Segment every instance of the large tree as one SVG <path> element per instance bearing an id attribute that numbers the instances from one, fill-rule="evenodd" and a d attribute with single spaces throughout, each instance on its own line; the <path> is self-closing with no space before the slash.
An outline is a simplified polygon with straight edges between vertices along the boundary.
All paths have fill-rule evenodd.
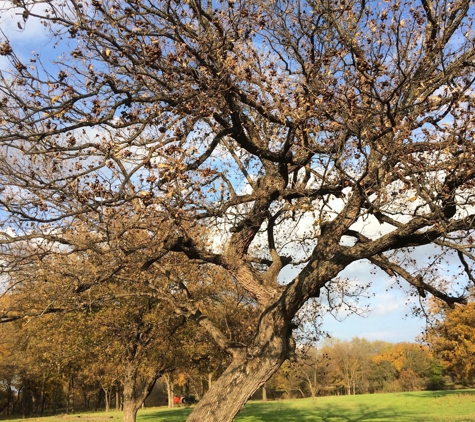
<path id="1" fill-rule="evenodd" d="M 260 315 L 249 343 L 231 341 L 204 311 L 189 288 L 176 280 L 183 299 L 179 309 L 208 329 L 217 344 L 231 356 L 231 363 L 190 415 L 189 421 L 231 421 L 249 397 L 294 353 L 295 317 L 305 304 L 346 284 L 336 282 L 339 273 L 355 261 L 366 260 L 396 278 L 407 281 L 413 294 L 430 294 L 449 303 L 465 302 L 465 281 L 474 279 L 470 271 L 474 211 L 473 184 L 475 179 L 472 108 L 475 54 L 471 4 L 468 0 L 387 2 L 306 0 L 213 2 L 209 0 L 43 1 L 15 0 L 13 10 L 27 22 L 38 18 L 52 34 L 61 57 L 49 64 L 47 55 L 35 54 L 28 64 L 5 37 L 1 42 L 0 53 L 10 59 L 11 69 L 0 77 L 0 108 L 2 243 L 6 257 L 15 243 L 30 241 L 50 252 L 106 248 L 114 244 L 126 260 L 140 250 L 142 272 L 161 265 L 161 261 L 179 255 L 225 269 L 247 293 L 247 304 L 255 306 Z M 439 280 L 437 266 L 443 258 L 459 259 L 465 272 L 458 275 L 461 285 Z M 412 259 L 411 254 L 428 245 L 438 249 L 435 258 Z M 125 234 L 145 232 L 142 244 L 120 243 Z M 88 229 L 75 239 L 69 234 L 78 220 Z M 283 267 L 297 265 L 291 278 L 283 280 Z"/>

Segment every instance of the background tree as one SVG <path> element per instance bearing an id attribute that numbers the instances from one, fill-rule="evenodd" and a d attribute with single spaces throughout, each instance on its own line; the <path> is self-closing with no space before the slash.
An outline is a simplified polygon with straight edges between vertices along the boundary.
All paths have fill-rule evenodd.
<path id="1" fill-rule="evenodd" d="M 371 367 L 369 376 L 370 392 L 386 392 L 393 391 L 395 386 L 396 387 L 395 382 L 397 379 L 397 370 L 389 354 L 394 345 L 391 343 L 380 341 L 373 342 L 373 354 L 371 357 Z"/>
<path id="2" fill-rule="evenodd" d="M 178 332 L 186 322 L 182 315 L 177 314 L 167 301 L 160 300 L 156 291 L 165 285 L 168 289 L 168 280 L 157 274 L 146 273 L 130 274 L 130 267 L 120 272 L 116 268 L 112 252 L 105 256 L 101 252 L 57 254 L 51 252 L 40 260 L 31 261 L 15 275 L 19 278 L 11 280 L 13 287 L 7 297 L 19 308 L 16 312 L 33 315 L 44 314 L 41 319 L 34 319 L 19 330 L 19 346 L 30 361 L 26 365 L 25 376 L 33 371 L 40 371 L 45 377 L 49 376 L 49 367 L 60 368 L 60 374 L 67 377 L 66 410 L 74 410 L 74 388 L 79 372 L 90 385 L 98 385 L 102 388 L 106 410 L 109 406 L 113 387 L 120 383 L 125 421 L 134 421 L 138 410 L 161 374 L 173 367 L 183 339 Z M 96 280 L 107 276 L 107 282 Z M 107 258 L 111 259 L 110 265 L 106 263 Z M 32 376 L 36 381 L 41 376 Z M 32 255 L 37 259 L 38 253 Z"/>
<path id="3" fill-rule="evenodd" d="M 50 249 L 43 255 L 36 244 L 17 250 L 16 263 L 22 256 L 23 262 L 11 276 L 10 289 L 4 297 L 3 309 L 10 309 L 10 317 L 19 327 L 17 354 L 25 352 L 27 372 L 35 382 L 43 378 L 36 372 L 50 376 L 45 368 L 57 368 L 58 374 L 65 378 L 66 411 L 74 410 L 74 386 L 78 387 L 78 378 L 87 386 L 99 388 L 99 395 L 108 411 L 113 393 L 119 385 L 125 420 L 135 420 L 136 413 L 160 376 L 173 371 L 178 376 L 174 383 L 182 388 L 181 395 L 200 395 L 192 377 L 206 370 L 206 375 L 223 367 L 226 356 L 213 345 L 207 332 L 196 333 L 196 324 L 187 323 L 183 315 L 190 315 L 190 307 L 181 309 L 175 305 L 176 296 L 181 297 L 183 291 L 205 307 L 207 314 L 212 316 L 229 339 L 237 344 L 248 340 L 252 333 L 250 326 L 255 319 L 254 307 L 246 305 L 244 291 L 237 289 L 226 273 L 214 274 L 211 268 L 186 265 L 179 259 L 171 260 L 168 267 L 146 272 L 135 272 L 136 260 L 123 259 L 118 266 L 117 249 L 113 246 L 65 254 Z M 121 237 L 120 248 L 131 247 L 141 239 L 131 235 Z M 204 314 L 192 315 L 192 319 L 207 320 Z M 23 323 L 25 315 L 32 317 L 42 314 L 41 319 L 28 318 L 27 323 Z M 194 280 L 188 290 L 189 279 Z"/>
<path id="4" fill-rule="evenodd" d="M 13 346 L 15 335 L 12 331 L 13 327 L 1 326 L 0 329 L 0 406 L 0 412 L 9 415 L 13 412 L 15 400 L 17 396 L 14 391 L 18 391 L 18 383 L 19 365 L 18 359 L 14 358 L 14 348 Z"/>
<path id="5" fill-rule="evenodd" d="M 472 385 L 475 374 L 475 368 L 473 358 L 475 351 L 475 334 L 473 329 L 475 322 L 475 302 L 470 302 L 465 306 L 452 309 L 440 305 L 435 303 L 431 310 L 434 318 L 433 322 L 428 328 L 423 338 L 429 345 L 434 354 L 439 357 L 445 368 L 446 373 L 451 376 L 452 380 L 457 380 L 461 382 L 465 385 Z"/>
<path id="6" fill-rule="evenodd" d="M 426 386 L 432 367 L 435 363 L 434 359 L 428 348 L 415 343 L 403 342 L 395 344 L 386 343 L 381 350 L 373 355 L 372 360 L 374 366 L 371 378 L 375 381 L 379 382 L 379 386 L 390 390 L 399 391 L 414 391 L 422 389 Z"/>
<path id="7" fill-rule="evenodd" d="M 339 394 L 360 394 L 370 392 L 394 392 L 420 390 L 426 388 L 433 388 L 437 385 L 442 387 L 440 375 L 441 367 L 427 347 L 416 343 L 410 343 L 404 342 L 395 344 L 381 341 L 370 341 L 359 338 L 355 338 L 350 341 L 343 341 L 336 339 L 326 339 L 318 350 L 309 346 L 307 350 L 300 347 L 297 352 L 297 359 L 294 363 L 283 365 L 273 379 L 273 383 L 289 397 L 294 397 Z"/>
<path id="8" fill-rule="evenodd" d="M 329 371 L 329 356 L 313 347 L 308 347 L 297 354 L 298 373 L 303 383 L 308 394 L 312 397 L 316 397 L 324 388 L 329 386 L 331 382 L 331 375 Z"/>
<path id="9" fill-rule="evenodd" d="M 347 395 L 365 392 L 367 388 L 366 382 L 367 378 L 366 374 L 368 373 L 370 366 L 370 344 L 367 340 L 356 337 L 350 341 L 336 341 L 325 347 L 322 350 L 330 359 L 345 389 Z"/>
<path id="10" fill-rule="evenodd" d="M 47 58 L 35 55 L 27 66 L 6 37 L 1 41 L 0 52 L 11 61 L 11 70 L 0 75 L 0 109 L 2 240 L 6 274 L 27 263 L 14 244 L 37 243 L 45 253 L 117 248 L 116 269 L 135 259 L 137 270 L 155 271 L 176 254 L 226 270 L 237 282 L 259 314 L 252 338 L 246 345 L 233 343 L 192 299 L 191 287 L 179 283 L 167 294 L 175 300 L 182 292 L 179 309 L 197 321 L 231 357 L 230 364 L 190 415 L 189 421 L 231 421 L 246 401 L 294 352 L 293 331 L 300 308 L 319 297 L 358 292 L 363 288 L 337 278 L 341 271 L 354 262 L 366 259 L 389 275 L 408 282 L 409 294 L 424 296 L 428 293 L 451 304 L 466 302 L 465 282 L 473 279 L 470 267 L 472 256 L 474 155 L 472 101 L 475 51 L 472 30 L 473 13 L 469 0 L 388 2 L 344 1 L 237 1 L 215 4 L 210 1 L 97 1 L 35 2 L 16 1 L 11 8 L 26 20 L 40 19 L 62 47 L 61 63 L 46 64 Z M 438 277 L 436 264 L 445 259 L 459 259 L 464 270 L 459 285 Z M 430 245 L 440 248 L 435 258 L 411 259 L 418 248 Z M 282 268 L 295 264 L 295 274 L 282 284 Z M 141 243 L 121 241 L 141 232 Z M 78 221 L 84 223 L 80 237 Z"/>
<path id="11" fill-rule="evenodd" d="M 1 357 L 2 375 L 6 378 L 6 383 L 10 391 L 10 405 L 6 412 L 16 413 L 21 412 L 22 416 L 27 417 L 34 413 L 42 415 L 46 407 L 54 411 L 58 408 L 63 408 L 67 411 L 71 410 L 66 403 L 68 395 L 68 386 L 71 376 L 75 375 L 77 369 L 81 367 L 82 360 L 80 354 L 74 354 L 75 350 L 70 345 L 68 333 L 61 324 L 52 323 L 53 316 L 49 315 L 41 321 L 34 319 L 27 319 L 16 321 L 14 323 L 2 325 L 1 330 L 2 339 L 8 352 Z M 67 382 L 63 383 L 64 377 Z M 74 359 L 70 358 L 74 355 Z"/>

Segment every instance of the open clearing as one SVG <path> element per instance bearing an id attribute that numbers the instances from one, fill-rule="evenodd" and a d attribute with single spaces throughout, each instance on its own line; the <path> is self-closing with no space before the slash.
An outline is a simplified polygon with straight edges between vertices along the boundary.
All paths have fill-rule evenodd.
<path id="1" fill-rule="evenodd" d="M 440 422 L 463 421 L 475 421 L 475 390 L 421 392 L 324 397 L 313 399 L 306 399 L 258 402 L 249 402 L 235 421 L 242 422 L 357 422 L 373 422 L 380 421 L 395 422 L 399 421 L 410 422 L 423 422 L 436 421 Z M 84 413 L 51 417 L 24 419 L 10 419 L 10 421 L 57 422 L 116 422 L 121 420 L 121 412 L 115 412 L 104 413 Z M 138 422 L 184 422 L 192 408 L 180 407 L 175 409 L 157 408 L 150 408 L 139 411 Z"/>

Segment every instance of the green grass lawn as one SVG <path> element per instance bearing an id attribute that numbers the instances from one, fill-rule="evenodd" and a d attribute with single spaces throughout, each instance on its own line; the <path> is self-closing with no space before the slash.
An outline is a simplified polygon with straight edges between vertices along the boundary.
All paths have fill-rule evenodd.
<path id="1" fill-rule="evenodd" d="M 310 399 L 289 400 L 262 402 L 249 402 L 239 415 L 236 421 L 241 422 L 299 422 L 303 421 L 320 422 L 361 422 L 365 421 L 408 422 L 436 421 L 441 422 L 464 421 L 475 421 L 475 390 L 422 392 L 329 397 Z M 184 422 L 192 408 L 180 407 L 171 410 L 163 408 L 150 408 L 139 411 L 138 422 Z M 121 412 L 100 413 L 86 413 L 41 418 L 33 418 L 28 421 L 39 422 L 116 422 L 121 420 Z M 11 422 L 28 420 L 22 419 L 10 419 Z"/>

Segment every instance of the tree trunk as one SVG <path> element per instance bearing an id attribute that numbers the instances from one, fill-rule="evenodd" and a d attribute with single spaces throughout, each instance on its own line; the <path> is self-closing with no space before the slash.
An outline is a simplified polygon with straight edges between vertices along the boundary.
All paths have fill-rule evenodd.
<path id="1" fill-rule="evenodd" d="M 72 372 L 71 371 L 68 384 L 68 388 L 66 400 L 66 414 L 69 414 L 70 412 L 74 413 L 74 373 Z"/>
<path id="2" fill-rule="evenodd" d="M 39 410 L 40 416 L 43 416 L 45 404 L 45 394 L 46 378 L 46 374 L 43 374 L 42 384 L 41 386 L 40 397 Z"/>
<path id="3" fill-rule="evenodd" d="M 9 415 L 13 413 L 13 391 L 10 381 L 7 388 L 7 415 Z"/>
<path id="4" fill-rule="evenodd" d="M 267 396 L 266 385 L 264 382 L 264 385 L 262 387 L 262 399 L 263 401 L 267 401 Z"/>
<path id="5" fill-rule="evenodd" d="M 52 408 L 53 414 L 57 414 L 56 413 L 58 401 L 58 386 L 55 382 L 53 389 L 53 399 Z"/>
<path id="6" fill-rule="evenodd" d="M 256 357 L 250 360 L 242 359 L 233 361 L 226 370 L 216 381 L 211 388 L 199 402 L 188 418 L 186 422 L 232 422 L 237 414 L 252 395 L 256 391 L 275 373 L 284 361 L 284 356 L 263 356 L 261 357 Z"/>
<path id="7" fill-rule="evenodd" d="M 16 412 L 17 404 L 19 403 L 20 395 L 21 393 L 22 395 L 22 389 L 21 385 L 18 391 L 17 390 L 16 398 L 13 400 L 12 405 L 12 409 L 11 414 L 15 414 Z"/>
<path id="8" fill-rule="evenodd" d="M 312 398 L 315 398 L 317 394 L 318 388 L 318 382 L 316 370 L 313 374 L 313 376 L 314 377 L 309 377 L 309 387 L 311 394 Z"/>
<path id="9" fill-rule="evenodd" d="M 30 396 L 29 385 L 29 380 L 24 376 L 23 375 L 22 384 L 22 390 L 21 388 L 22 396 L 22 417 L 25 418 L 29 417 L 30 413 L 30 399 L 29 394 Z"/>
<path id="10" fill-rule="evenodd" d="M 294 346 L 289 325 L 281 315 L 275 310 L 260 321 L 259 331 L 250 348 L 234 351 L 232 362 L 225 371 L 212 385 L 206 394 L 198 403 L 188 418 L 186 422 L 231 422 L 248 400 L 279 368 L 282 364 L 294 351 Z"/>
<path id="11" fill-rule="evenodd" d="M 140 377 L 138 367 L 133 362 L 126 366 L 124 375 L 122 379 L 123 395 L 123 418 L 124 422 L 136 422 L 136 418 L 137 412 L 146 398 L 148 397 L 160 374 L 155 374 L 146 378 Z"/>
<path id="12" fill-rule="evenodd" d="M 162 377 L 166 385 L 168 401 L 168 408 L 173 408 L 174 406 L 174 400 L 173 381 L 172 374 L 168 373 Z"/>
<path id="13" fill-rule="evenodd" d="M 127 400 L 126 401 L 124 397 L 123 408 L 123 422 L 136 422 L 136 418 L 138 409 L 135 402 Z"/>
<path id="14" fill-rule="evenodd" d="M 74 372 L 71 377 L 71 413 L 74 413 L 75 411 L 75 385 Z"/>
<path id="15" fill-rule="evenodd" d="M 108 412 L 109 412 L 110 408 L 110 391 L 108 389 L 104 388 L 103 387 L 105 402 L 105 411 Z"/>
<path id="16" fill-rule="evenodd" d="M 22 384 L 18 392 L 18 395 L 19 397 L 21 393 L 21 408 L 22 418 L 26 418 L 27 416 L 26 412 L 27 414 L 26 393 L 26 382 L 24 378 L 22 381 Z"/>
<path id="17" fill-rule="evenodd" d="M 136 422 L 136 418 L 137 412 L 140 407 L 141 403 L 137 398 L 136 383 L 137 371 L 132 369 L 133 370 L 128 370 L 123 382 L 123 422 Z"/>

